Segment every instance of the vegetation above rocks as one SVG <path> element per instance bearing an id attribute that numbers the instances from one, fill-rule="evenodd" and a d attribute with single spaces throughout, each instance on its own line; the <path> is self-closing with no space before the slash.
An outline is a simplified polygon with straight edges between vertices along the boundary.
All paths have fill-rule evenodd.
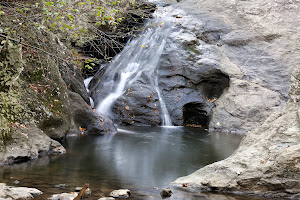
<path id="1" fill-rule="evenodd" d="M 11 130 L 15 123 L 19 124 L 34 123 L 44 130 L 52 130 L 52 124 L 66 126 L 60 129 L 60 133 L 70 129 L 70 124 L 66 118 L 68 106 L 67 88 L 71 89 L 76 92 L 70 83 L 63 81 L 61 76 L 74 74 L 73 79 L 82 78 L 79 69 L 84 70 L 84 66 L 90 70 L 94 70 L 95 62 L 99 59 L 109 60 L 122 49 L 127 37 L 134 32 L 138 30 L 139 24 L 144 19 L 150 17 L 154 7 L 150 7 L 134 0 L 82 0 L 78 1 L 64 0 L 34 0 L 30 1 L 8 1 L 0 3 L 0 104 L 0 125 L 1 129 L 0 136 L 0 143 L 3 144 L 11 138 Z M 90 55 L 86 52 L 98 52 Z"/>

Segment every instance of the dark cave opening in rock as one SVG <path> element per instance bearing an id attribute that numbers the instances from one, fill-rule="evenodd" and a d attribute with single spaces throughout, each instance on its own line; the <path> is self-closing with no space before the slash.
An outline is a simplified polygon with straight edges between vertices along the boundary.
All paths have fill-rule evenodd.
<path id="1" fill-rule="evenodd" d="M 205 106 L 204 103 L 196 102 L 192 102 L 185 104 L 183 107 L 183 125 L 186 126 L 196 126 L 194 127 L 200 126 L 204 128 L 206 128 L 208 127 L 209 119 L 207 111 L 204 110 Z"/>

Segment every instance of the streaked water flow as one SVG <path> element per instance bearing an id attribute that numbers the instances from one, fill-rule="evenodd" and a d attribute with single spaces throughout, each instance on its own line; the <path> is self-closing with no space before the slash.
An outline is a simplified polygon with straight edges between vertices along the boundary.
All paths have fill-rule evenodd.
<path id="1" fill-rule="evenodd" d="M 157 78 L 157 66 L 166 44 L 166 37 L 168 37 L 171 29 L 172 24 L 169 20 L 172 18 L 166 14 L 168 12 L 157 11 L 156 16 L 159 16 L 148 21 L 145 26 L 145 31 L 139 34 L 130 41 L 128 43 L 121 53 L 113 60 L 106 70 L 97 89 L 100 93 L 100 103 L 96 106 L 96 110 L 109 116 L 109 117 L 113 117 L 112 113 L 112 107 L 117 99 L 123 95 L 130 86 L 142 76 L 147 76 L 151 83 L 150 83 L 157 93 L 159 97 L 163 125 L 170 126 L 172 125 L 172 123 L 158 85 Z"/>

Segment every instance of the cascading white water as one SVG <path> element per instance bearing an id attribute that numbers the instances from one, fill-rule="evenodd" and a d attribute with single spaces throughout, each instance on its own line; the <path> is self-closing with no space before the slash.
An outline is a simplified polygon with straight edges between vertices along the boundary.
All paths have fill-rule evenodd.
<path id="1" fill-rule="evenodd" d="M 167 12 L 160 11 L 161 12 L 155 14 L 161 16 L 150 20 L 149 20 L 145 26 L 145 31 L 138 36 L 133 38 L 126 46 L 120 54 L 116 56 L 116 57 L 107 68 L 101 79 L 101 84 L 97 87 L 99 91 L 105 91 L 103 95 L 105 96 L 100 102 L 96 108 L 98 112 L 111 116 L 111 110 L 112 106 L 117 99 L 125 93 L 125 92 L 142 74 L 148 76 L 158 95 L 162 114 L 162 121 L 164 126 L 172 126 L 172 124 L 167 108 L 162 96 L 158 85 L 157 72 L 157 66 L 161 55 L 162 55 L 166 42 L 166 38 L 169 34 L 171 29 L 171 23 L 167 20 L 171 18 L 167 14 Z M 164 19 L 162 24 L 162 18 Z"/>
<path id="2" fill-rule="evenodd" d="M 90 83 L 93 77 L 90 77 L 86 79 L 85 78 L 84 83 L 85 87 L 88 93 L 89 93 L 89 89 L 88 86 L 89 88 L 89 83 Z M 89 96 L 90 102 L 92 107 L 94 107 L 94 102 L 92 98 L 90 97 Z"/>

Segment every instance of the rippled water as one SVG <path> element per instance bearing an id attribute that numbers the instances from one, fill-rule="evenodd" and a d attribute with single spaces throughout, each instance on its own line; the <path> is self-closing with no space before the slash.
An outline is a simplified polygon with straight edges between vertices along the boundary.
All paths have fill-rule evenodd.
<path id="1" fill-rule="evenodd" d="M 20 180 L 19 186 L 25 186 L 37 188 L 44 192 L 43 196 L 37 199 L 47 199 L 51 194 L 74 191 L 75 186 L 82 186 L 86 183 L 90 183 L 93 195 L 90 199 L 97 199 L 102 196 L 108 196 L 111 191 L 116 189 L 127 188 L 132 191 L 132 197 L 129 199 L 161 199 L 159 190 L 152 189 L 155 187 L 167 187 L 170 182 L 181 176 L 187 175 L 206 165 L 225 158 L 232 154 L 238 146 L 243 136 L 237 135 L 227 135 L 223 133 L 209 133 L 200 129 L 179 127 L 175 128 L 151 127 L 119 127 L 119 131 L 116 135 L 98 136 L 94 136 L 68 137 L 65 143 L 68 153 L 64 155 L 49 157 L 45 157 L 26 163 L 10 166 L 5 166 L 0 168 L 0 173 L 1 181 L 13 186 L 15 180 Z M 175 190 L 173 196 L 169 199 L 223 199 L 240 200 L 249 198 L 227 196 L 212 194 L 188 193 L 181 191 Z M 67 188 L 61 189 L 53 187 L 58 184 L 68 184 Z"/>

